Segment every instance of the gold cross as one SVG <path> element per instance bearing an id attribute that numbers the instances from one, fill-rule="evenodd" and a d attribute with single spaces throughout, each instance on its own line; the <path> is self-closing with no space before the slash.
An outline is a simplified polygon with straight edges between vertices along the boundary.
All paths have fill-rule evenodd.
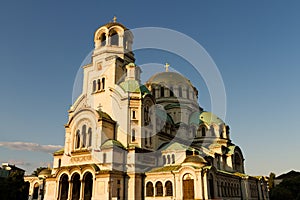
<path id="1" fill-rule="evenodd" d="M 169 70 L 169 65 L 170 67 L 169 63 L 167 63 L 165 64 L 166 72 L 170 71 Z"/>
<path id="2" fill-rule="evenodd" d="M 113 18 L 113 22 L 115 23 L 117 19 L 117 17 L 115 15 Z"/>

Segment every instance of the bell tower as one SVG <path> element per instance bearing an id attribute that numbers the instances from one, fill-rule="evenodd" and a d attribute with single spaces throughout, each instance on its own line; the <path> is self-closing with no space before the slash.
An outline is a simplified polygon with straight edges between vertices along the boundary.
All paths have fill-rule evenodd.
<path id="1" fill-rule="evenodd" d="M 110 113 L 112 105 L 108 100 L 111 99 L 111 92 L 114 87 L 125 79 L 127 70 L 126 67 L 129 63 L 134 63 L 135 61 L 134 55 L 132 51 L 133 35 L 131 31 L 122 24 L 117 22 L 115 16 L 112 21 L 98 28 L 94 34 L 94 49 L 92 54 L 91 63 L 83 67 L 84 71 L 83 89 L 83 93 L 86 97 L 87 101 L 87 106 L 97 110 L 100 108 L 104 111 Z"/>

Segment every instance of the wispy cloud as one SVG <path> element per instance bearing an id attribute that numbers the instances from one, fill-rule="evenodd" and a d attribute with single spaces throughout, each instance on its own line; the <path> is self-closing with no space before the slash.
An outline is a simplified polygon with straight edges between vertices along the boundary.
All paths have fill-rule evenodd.
<path id="1" fill-rule="evenodd" d="M 52 153 L 57 150 L 62 148 L 64 146 L 58 145 L 43 145 L 35 143 L 24 142 L 20 142 L 19 141 L 15 142 L 0 142 L 0 147 L 4 147 L 15 150 L 20 150 L 25 151 L 23 150 L 30 151 L 35 151 L 47 153 Z"/>

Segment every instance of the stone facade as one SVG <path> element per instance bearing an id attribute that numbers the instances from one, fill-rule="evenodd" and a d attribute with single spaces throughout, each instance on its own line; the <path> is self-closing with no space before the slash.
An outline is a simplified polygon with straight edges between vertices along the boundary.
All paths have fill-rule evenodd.
<path id="1" fill-rule="evenodd" d="M 123 25 L 117 22 L 112 22 L 98 28 L 94 36 L 95 47 L 90 63 L 82 67 L 84 75 L 82 93 L 68 111 L 69 119 L 65 126 L 65 143 L 64 148 L 54 153 L 53 168 L 51 174 L 46 180 L 45 200 L 118 200 L 187 199 L 268 199 L 266 191 L 266 183 L 262 177 L 252 177 L 245 174 L 244 169 L 244 157 L 240 148 L 232 143 L 228 125 L 212 113 L 204 111 L 198 104 L 198 92 L 188 79 L 178 73 L 168 71 L 155 74 L 143 85 L 140 80 L 141 69 L 134 64 L 135 60 L 132 50 L 133 34 Z"/>

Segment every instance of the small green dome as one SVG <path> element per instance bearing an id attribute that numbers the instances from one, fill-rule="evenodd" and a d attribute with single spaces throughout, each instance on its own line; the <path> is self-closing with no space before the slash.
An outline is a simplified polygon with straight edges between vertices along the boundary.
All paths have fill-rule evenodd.
<path id="1" fill-rule="evenodd" d="M 138 81 L 136 80 L 127 80 L 120 83 L 120 87 L 126 92 L 132 92 L 146 94 L 150 94 L 150 92 L 144 85 L 140 85 Z"/>
<path id="2" fill-rule="evenodd" d="M 125 149 L 125 148 L 119 141 L 110 139 L 106 141 L 101 145 L 101 149 L 110 148 L 115 146 L 120 148 Z"/>
<path id="3" fill-rule="evenodd" d="M 196 155 L 192 155 L 194 156 L 190 156 L 186 157 L 184 161 L 182 162 L 185 163 L 207 163 L 205 159 L 203 157 Z"/>
<path id="4" fill-rule="evenodd" d="M 225 124 L 224 121 L 212 113 L 210 112 L 202 112 L 199 117 L 200 120 L 200 124 L 202 122 L 203 124 L 203 122 L 209 125 L 214 124 L 219 124 L 217 125 Z"/>

